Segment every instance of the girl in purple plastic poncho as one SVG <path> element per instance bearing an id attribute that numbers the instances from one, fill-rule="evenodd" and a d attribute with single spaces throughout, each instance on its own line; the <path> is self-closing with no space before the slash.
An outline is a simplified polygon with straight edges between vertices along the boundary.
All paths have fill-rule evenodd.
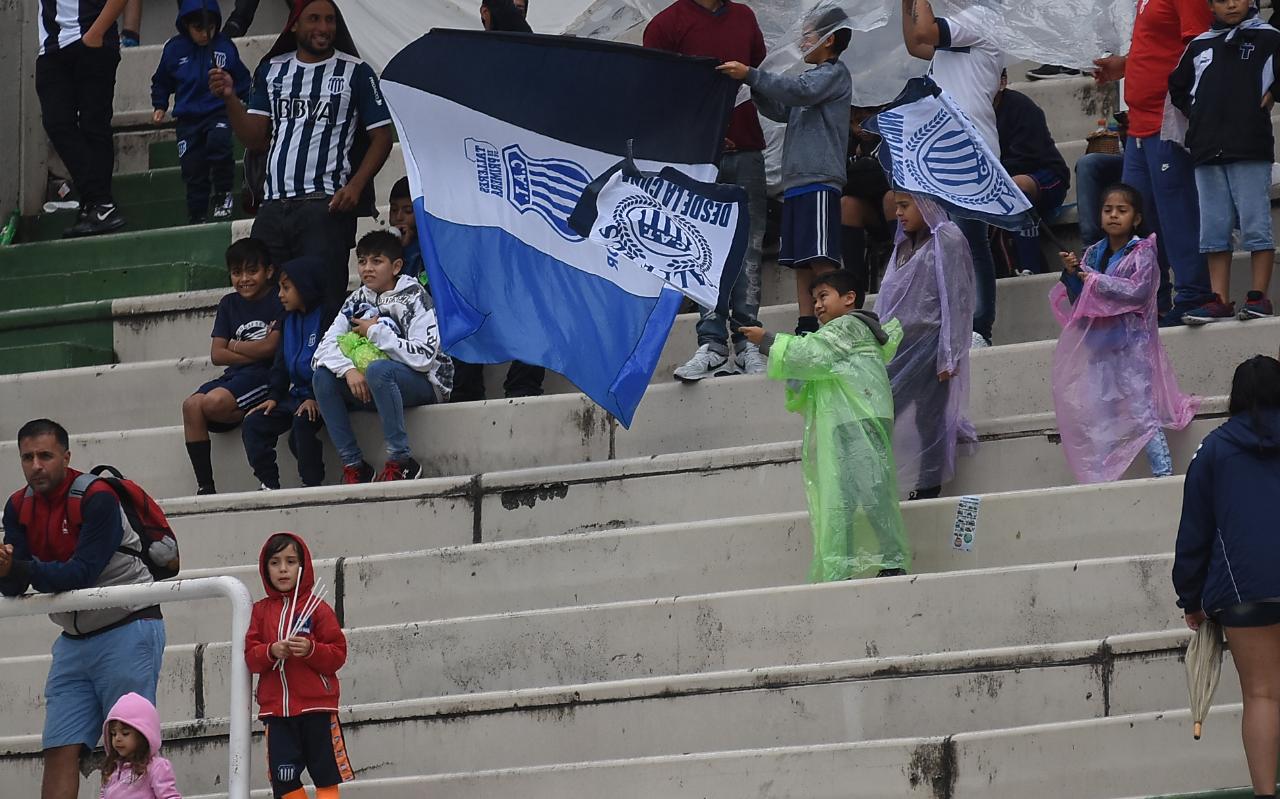
<path id="1" fill-rule="evenodd" d="M 1064 454 L 1079 481 L 1089 483 L 1118 480 L 1144 448 L 1155 477 L 1173 475 L 1173 465 L 1163 428 L 1184 429 L 1194 417 L 1199 400 L 1179 392 L 1174 372 L 1158 335 L 1156 300 L 1159 278 L 1155 235 L 1143 239 L 1135 235 L 1141 221 L 1141 196 L 1130 186 L 1117 183 L 1104 191 L 1100 225 L 1107 237 L 1088 249 L 1081 260 L 1071 253 L 1061 253 L 1067 268 L 1049 295 L 1052 309 L 1063 328 L 1054 355 L 1052 380 L 1055 408 Z"/>
<path id="2" fill-rule="evenodd" d="M 899 225 L 893 254 L 876 302 L 877 312 L 885 319 L 896 319 L 903 326 L 904 338 L 888 368 L 895 403 L 894 446 L 900 488 L 913 500 L 939 496 L 943 484 L 953 478 L 958 444 L 976 442 L 976 433 L 966 417 L 969 392 L 969 355 L 975 298 L 973 267 L 969 247 L 962 233 L 937 204 L 923 197 L 900 192 L 894 197 Z"/>

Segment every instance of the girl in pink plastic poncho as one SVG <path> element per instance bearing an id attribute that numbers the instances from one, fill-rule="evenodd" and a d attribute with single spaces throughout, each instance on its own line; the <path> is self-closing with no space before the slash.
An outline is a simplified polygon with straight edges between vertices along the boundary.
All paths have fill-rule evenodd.
<path id="1" fill-rule="evenodd" d="M 1055 408 L 1063 449 L 1071 469 L 1082 483 L 1118 480 L 1144 448 L 1155 477 L 1173 475 L 1173 465 L 1163 428 L 1184 429 L 1194 417 L 1199 400 L 1181 393 L 1172 367 L 1159 339 L 1156 305 L 1159 276 L 1155 235 L 1143 239 L 1135 235 L 1141 221 L 1141 196 L 1130 186 L 1117 183 L 1103 192 L 1101 223 L 1106 238 L 1090 247 L 1081 260 L 1071 253 L 1061 253 L 1067 268 L 1049 295 L 1052 309 L 1063 329 L 1054 354 L 1052 382 Z"/>
<path id="2" fill-rule="evenodd" d="M 960 230 L 937 204 L 923 197 L 900 192 L 894 197 L 899 224 L 894 250 L 876 302 L 876 310 L 883 319 L 895 319 L 903 326 L 904 338 L 888 368 L 895 403 L 894 446 L 900 488 L 913 500 L 939 496 L 943 484 L 953 478 L 958 444 L 976 442 L 975 430 L 966 417 L 969 392 L 969 355 L 975 298 L 974 275 L 969 246 Z"/>

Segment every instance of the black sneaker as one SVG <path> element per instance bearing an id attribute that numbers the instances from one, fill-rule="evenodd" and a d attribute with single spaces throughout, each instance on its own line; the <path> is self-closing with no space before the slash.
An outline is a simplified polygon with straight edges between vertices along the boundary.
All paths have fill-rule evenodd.
<path id="1" fill-rule="evenodd" d="M 903 576 L 907 573 L 905 569 L 899 568 L 893 569 L 883 569 L 877 574 L 877 578 Z"/>
<path id="2" fill-rule="evenodd" d="M 1063 79 L 1077 77 L 1081 75 L 1080 70 L 1072 68 L 1046 64 L 1025 73 L 1026 79 L 1030 81 Z"/>
<path id="3" fill-rule="evenodd" d="M 420 478 L 423 472 L 423 467 L 415 460 L 411 458 L 404 461 L 387 460 L 382 471 L 373 481 L 389 481 L 410 480 Z"/>
<path id="4" fill-rule="evenodd" d="M 119 229 L 125 225 L 125 220 L 115 204 L 99 204 L 82 208 L 77 222 L 63 233 L 63 238 L 72 238 L 93 236 L 112 232 Z"/>
<path id="5" fill-rule="evenodd" d="M 211 485 L 198 485 L 196 493 L 197 496 L 215 495 L 217 492 L 214 485 L 210 484 Z"/>

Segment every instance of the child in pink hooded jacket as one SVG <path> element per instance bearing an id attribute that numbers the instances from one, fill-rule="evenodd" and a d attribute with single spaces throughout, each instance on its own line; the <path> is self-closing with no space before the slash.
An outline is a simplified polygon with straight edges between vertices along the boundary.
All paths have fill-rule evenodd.
<path id="1" fill-rule="evenodd" d="M 162 743 L 160 720 L 156 708 L 145 698 L 135 693 L 128 693 L 121 697 L 112 708 L 104 724 L 103 733 L 106 758 L 103 767 L 103 784 L 99 799 L 181 799 L 170 762 L 159 754 Z"/>

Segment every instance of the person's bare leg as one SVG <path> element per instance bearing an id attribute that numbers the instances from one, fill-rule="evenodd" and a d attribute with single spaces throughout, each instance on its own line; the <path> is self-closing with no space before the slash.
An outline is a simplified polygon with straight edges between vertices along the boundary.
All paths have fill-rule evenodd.
<path id="1" fill-rule="evenodd" d="M 1260 292 L 1264 295 L 1268 294 L 1274 268 L 1275 258 L 1275 249 L 1270 250 L 1256 251 L 1251 254 L 1252 282 L 1252 290 Z"/>
<path id="2" fill-rule="evenodd" d="M 1242 725 L 1242 738 L 1251 780 L 1255 794 L 1270 795 L 1276 791 L 1277 760 L 1280 755 L 1280 668 L 1280 624 L 1265 627 L 1243 628 L 1226 628 L 1228 643 L 1240 680 L 1244 706 Z"/>
<path id="3" fill-rule="evenodd" d="M 212 422 L 224 424 L 236 424 L 243 420 L 244 412 L 240 410 L 236 403 L 235 397 L 226 388 L 215 388 L 207 394 L 202 395 L 201 412 L 207 428 L 207 422 Z"/>
<path id="4" fill-rule="evenodd" d="M 121 26 L 123 30 L 135 32 L 140 34 L 142 13 L 142 0 L 127 0 L 121 21 Z"/>
<path id="5" fill-rule="evenodd" d="M 810 266 L 794 267 L 793 271 L 795 280 L 799 317 L 812 316 L 814 312 L 814 304 L 810 290 L 810 284 L 814 276 L 814 271 Z"/>
<path id="6" fill-rule="evenodd" d="M 43 753 L 43 769 L 41 799 L 76 799 L 79 789 L 80 774 L 79 769 L 79 761 L 82 748 L 78 743 L 70 745 L 45 749 Z"/>
<path id="7" fill-rule="evenodd" d="M 206 420 L 202 411 L 204 394 L 194 394 L 183 400 L 182 412 L 185 442 L 209 441 L 209 434 Z"/>
<path id="8" fill-rule="evenodd" d="M 1212 252 L 1206 255 L 1212 289 L 1224 303 L 1230 302 L 1230 275 L 1232 252 Z"/>
<path id="9" fill-rule="evenodd" d="M 1017 175 L 1012 177 L 1015 183 L 1033 205 L 1038 198 L 1040 189 L 1034 178 L 1028 175 Z"/>

